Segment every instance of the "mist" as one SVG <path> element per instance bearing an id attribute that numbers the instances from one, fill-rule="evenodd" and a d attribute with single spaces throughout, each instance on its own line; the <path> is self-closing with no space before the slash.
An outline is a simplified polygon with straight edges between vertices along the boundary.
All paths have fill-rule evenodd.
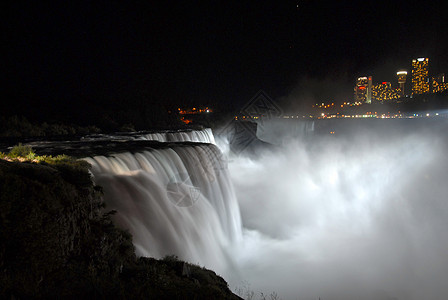
<path id="1" fill-rule="evenodd" d="M 367 128 L 355 123 L 358 129 L 350 131 L 349 135 L 321 135 L 308 138 L 285 139 L 279 147 L 250 158 L 243 155 L 230 157 L 229 170 L 239 203 L 244 231 L 243 243 L 233 254 L 239 267 L 239 275 L 229 279 L 230 285 L 265 294 L 275 292 L 283 299 L 439 299 L 448 296 L 448 262 L 446 258 L 448 247 L 448 187 L 446 183 L 448 176 L 447 141 L 444 126 L 424 126 L 407 128 L 406 122 L 399 131 Z"/>
<path id="2" fill-rule="evenodd" d="M 278 105 L 287 113 L 305 112 L 309 111 L 314 104 L 325 102 L 325 103 L 332 102 L 340 103 L 352 100 L 353 96 L 352 92 L 354 79 L 347 76 L 347 72 L 339 71 L 333 71 L 332 76 L 328 76 L 324 78 L 308 77 L 303 77 L 299 78 L 287 95 L 278 99 Z M 340 68 L 343 69 L 349 69 L 345 66 Z"/>

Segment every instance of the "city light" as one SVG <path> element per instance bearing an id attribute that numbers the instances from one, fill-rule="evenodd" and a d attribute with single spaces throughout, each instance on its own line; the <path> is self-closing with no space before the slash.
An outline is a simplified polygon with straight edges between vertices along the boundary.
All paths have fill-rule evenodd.
<path id="1" fill-rule="evenodd" d="M 430 92 L 430 86 L 428 74 L 429 74 L 429 58 L 420 58 L 412 61 L 412 94 L 424 94 Z"/>
<path id="2" fill-rule="evenodd" d="M 179 114 L 183 115 L 196 114 L 209 113 L 213 111 L 208 107 L 202 108 L 198 108 L 194 107 L 192 108 L 187 108 L 183 109 L 179 108 L 178 109 Z"/>
<path id="3" fill-rule="evenodd" d="M 399 87 L 392 87 L 391 82 L 383 81 L 379 84 L 372 84 L 372 76 L 362 76 L 357 78 L 354 89 L 354 98 L 355 102 L 364 104 L 365 103 L 369 104 L 373 101 L 381 102 L 388 101 L 393 101 L 398 102 L 403 100 L 399 99 L 406 97 L 405 92 L 405 87 L 408 71 L 402 69 L 396 72 Z M 429 58 L 422 57 L 412 60 L 412 68 L 411 97 L 415 95 L 431 93 L 440 93 L 448 89 L 448 82 L 445 81 L 445 75 L 443 73 L 433 77 L 429 77 Z"/>
<path id="4" fill-rule="evenodd" d="M 405 95 L 405 87 L 408 71 L 401 69 L 396 72 L 397 75 L 395 84 L 388 81 L 380 81 L 376 84 L 372 84 L 372 76 L 364 76 L 358 77 L 354 86 L 354 101 L 335 102 L 333 99 L 325 102 L 316 101 L 312 106 L 315 111 L 305 118 L 329 119 L 334 118 L 351 118 L 355 119 L 368 118 L 380 118 L 384 119 L 409 118 L 435 117 L 440 115 L 437 113 L 413 113 L 407 112 L 403 113 L 399 110 L 385 113 L 381 111 L 380 107 L 368 106 L 373 103 L 374 105 L 393 102 L 398 103 L 412 101 L 412 94 L 423 93 L 438 93 L 448 89 L 448 82 L 445 82 L 445 74 L 440 74 L 435 77 L 431 77 L 432 82 L 428 76 L 428 70 L 429 58 L 412 59 L 412 78 L 411 87 L 412 93 L 410 97 Z M 294 116 L 282 116 L 282 118 L 289 119 L 294 119 Z M 370 108 L 376 112 L 369 111 Z M 246 119 L 245 115 L 242 119 Z"/>

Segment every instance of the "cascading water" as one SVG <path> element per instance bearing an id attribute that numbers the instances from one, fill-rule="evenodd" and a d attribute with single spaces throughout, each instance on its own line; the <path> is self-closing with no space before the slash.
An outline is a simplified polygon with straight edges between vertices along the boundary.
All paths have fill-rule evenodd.
<path id="1" fill-rule="evenodd" d="M 214 144 L 215 142 L 213 134 L 210 128 L 200 130 L 180 131 L 173 131 L 157 132 L 147 133 L 143 132 L 135 133 L 125 133 L 110 135 L 103 134 L 91 135 L 82 138 L 85 141 L 112 140 L 137 140 L 167 142 L 193 142 L 210 143 Z"/>
<path id="2" fill-rule="evenodd" d="M 132 153 L 128 152 L 107 156 L 97 156 L 85 159 L 92 165 L 92 172 L 95 182 L 103 187 L 108 209 L 118 210 L 114 220 L 118 225 L 129 230 L 132 235 L 137 254 L 143 256 L 161 257 L 174 254 L 185 260 L 212 268 L 224 274 L 232 264 L 228 251 L 233 245 L 241 240 L 241 224 L 239 210 L 232 186 L 229 180 L 226 163 L 216 145 L 197 144 L 199 145 L 178 145 L 163 149 L 154 149 Z"/>
<path id="3" fill-rule="evenodd" d="M 235 288 L 244 280 L 249 284 L 248 291 L 268 293 L 274 291 L 284 299 L 411 299 L 443 299 L 448 293 L 448 264 L 446 258 L 448 246 L 448 193 L 447 120 L 425 123 L 410 120 L 345 122 L 338 121 L 296 127 L 303 133 L 291 138 L 290 129 L 286 128 L 288 137 L 280 137 L 278 123 L 272 131 L 267 126 L 263 132 L 264 139 L 277 139 L 281 147 L 265 148 L 255 156 L 245 156 L 243 152 L 227 161 L 215 145 L 197 144 L 172 144 L 168 147 L 86 158 L 91 164 L 95 181 L 104 188 L 107 208 L 118 210 L 114 220 L 132 233 L 138 254 L 159 257 L 176 253 L 180 258 L 215 269 Z M 316 132 L 309 137 L 309 128 Z M 227 144 L 222 149 L 232 149 Z"/>

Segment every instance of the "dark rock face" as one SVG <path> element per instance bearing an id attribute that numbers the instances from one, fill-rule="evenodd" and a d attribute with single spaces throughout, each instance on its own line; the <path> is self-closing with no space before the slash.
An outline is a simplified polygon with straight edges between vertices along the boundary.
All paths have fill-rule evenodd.
<path id="1" fill-rule="evenodd" d="M 158 260 L 151 258 L 142 258 L 138 260 L 137 264 L 129 268 L 124 268 L 121 277 L 127 291 L 132 291 L 132 294 L 127 294 L 125 298 L 147 299 L 148 294 L 153 299 L 242 299 L 231 293 L 225 280 L 218 276 L 212 271 L 168 257 L 162 260 Z"/>
<path id="2" fill-rule="evenodd" d="M 110 215 L 104 207 L 101 189 L 92 183 L 85 162 L 62 163 L 51 165 L 10 162 L 0 160 L 0 298 L 91 298 L 152 299 L 183 299 L 187 298 L 204 299 L 239 299 L 227 288 L 227 283 L 213 272 L 175 260 L 158 260 L 135 257 L 131 235 L 116 228 L 110 220 Z M 183 268 L 189 270 L 183 273 Z"/>
<path id="3" fill-rule="evenodd" d="M 87 285 L 98 276 L 113 276 L 118 274 L 120 265 L 134 259 L 133 254 L 133 247 L 129 236 L 115 228 L 106 215 L 102 215 L 101 189 L 93 185 L 83 164 L 75 165 L 60 164 L 52 166 L 26 163 L 13 163 L 0 161 L 0 203 L 1 219 L 0 238 L 2 242 L 0 248 L 0 261 L 2 288 L 2 293 L 23 297 L 69 296 L 73 293 L 80 293 L 74 288 Z"/>

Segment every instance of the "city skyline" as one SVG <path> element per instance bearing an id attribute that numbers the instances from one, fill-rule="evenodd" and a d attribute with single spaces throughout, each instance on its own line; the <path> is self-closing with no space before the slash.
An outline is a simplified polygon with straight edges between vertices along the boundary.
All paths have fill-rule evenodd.
<path id="1" fill-rule="evenodd" d="M 373 99 L 377 101 L 399 100 L 401 98 L 431 93 L 438 93 L 442 92 L 448 88 L 448 84 L 445 80 L 445 73 L 437 73 L 431 72 L 429 58 L 426 57 L 412 58 L 410 72 L 408 72 L 406 68 L 402 68 L 396 72 L 396 79 L 394 82 L 377 80 L 377 85 L 374 81 L 375 76 L 371 75 L 357 78 L 354 89 L 354 101 L 362 103 L 371 103 Z M 373 92 L 373 97 L 368 95 Z"/>
<path id="2" fill-rule="evenodd" d="M 10 103 L 2 110 L 2 115 L 22 114 L 42 121 L 58 119 L 86 122 L 107 111 L 111 118 L 129 112 L 127 118 L 158 105 L 166 110 L 171 107 L 207 105 L 224 110 L 239 110 L 260 89 L 289 108 L 308 106 L 318 100 L 344 101 L 353 98 L 353 79 L 375 73 L 373 80 L 396 83 L 396 72 L 416 57 L 430 57 L 432 70 L 448 70 L 448 41 L 446 37 L 447 19 L 440 7 L 440 1 L 432 1 L 423 5 L 403 0 L 391 1 L 371 1 L 362 5 L 357 1 L 334 1 L 323 4 L 318 1 L 264 1 L 237 3 L 214 1 L 193 4 L 170 2 L 135 2 L 81 1 L 71 3 L 54 1 L 29 4 L 20 1 L 8 3 L 5 7 L 6 16 L 1 21 L 5 49 L 3 73 L 5 79 L 0 95 Z"/>

